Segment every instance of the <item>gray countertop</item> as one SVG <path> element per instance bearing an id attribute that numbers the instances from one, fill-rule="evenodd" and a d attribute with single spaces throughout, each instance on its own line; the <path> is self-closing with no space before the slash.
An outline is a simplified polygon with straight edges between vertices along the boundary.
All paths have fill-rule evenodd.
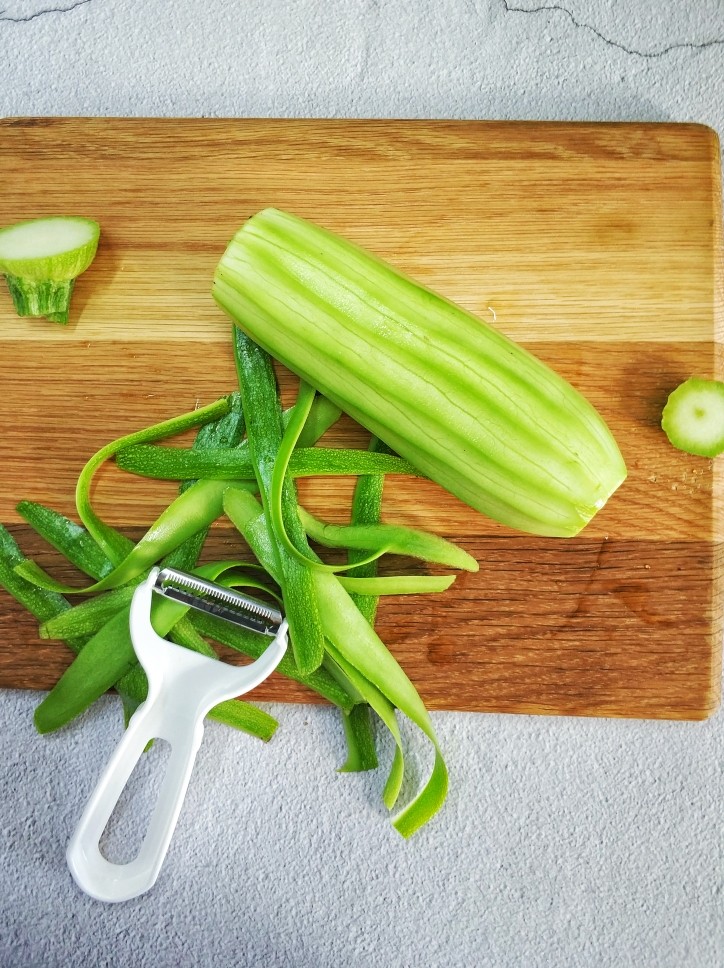
<path id="1" fill-rule="evenodd" d="M 273 706 L 283 726 L 268 746 L 209 723 L 185 806 L 165 865 L 154 891 L 131 902 L 106 907 L 77 890 L 64 863 L 65 846 L 99 771 L 120 736 L 118 700 L 105 698 L 68 729 L 41 739 L 31 723 L 36 694 L 6 691 L 0 694 L 1 859 L 0 962 L 3 966 L 301 966 L 369 966 L 531 968 L 719 968 L 724 962 L 724 843 L 722 832 L 724 718 L 697 724 L 437 713 L 433 718 L 451 770 L 451 792 L 444 813 L 408 843 L 391 830 L 379 800 L 384 771 L 351 776 L 334 772 L 345 755 L 337 715 L 328 708 Z M 656 3 L 651 0 L 517 0 L 357 0 L 271 0 L 131 3 L 127 0 L 6 0 L 0 12 L 0 115 L 268 116 L 698 121 L 724 132 L 724 6 L 720 0 Z M 422 750 L 418 769 L 429 767 Z"/>

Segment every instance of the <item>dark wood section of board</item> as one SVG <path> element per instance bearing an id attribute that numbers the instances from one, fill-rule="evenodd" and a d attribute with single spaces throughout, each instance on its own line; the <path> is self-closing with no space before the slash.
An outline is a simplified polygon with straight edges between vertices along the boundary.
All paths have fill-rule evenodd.
<path id="1" fill-rule="evenodd" d="M 560 554 L 559 543 L 527 536 L 512 535 L 470 540 L 458 535 L 456 540 L 480 560 L 480 571 L 457 579 L 456 594 L 387 598 L 380 607 L 377 629 L 432 709 L 698 719 L 712 712 L 718 701 L 716 668 L 721 658 L 712 637 L 712 623 L 717 607 L 707 575 L 722 568 L 722 552 L 707 542 L 577 538 L 566 543 L 566 554 Z M 36 621 L 3 600 L 0 609 L 0 635 L 14 646 L 0 653 L 0 678 L 9 687 L 50 689 L 73 656 L 63 643 L 38 639 Z M 58 560 L 24 524 L 9 528 L 26 552 L 66 580 L 81 583 L 78 572 L 58 566 Z M 256 700 L 318 701 L 314 693 L 277 675 L 254 692 Z M 217 530 L 207 552 L 211 555 L 244 555 L 242 544 L 231 531 Z M 380 572 L 422 573 L 421 569 L 391 558 Z M 220 651 L 226 661 L 240 661 L 228 650 Z M 666 590 L 666 594 L 651 595 L 653 586 Z M 714 635 L 722 637 L 717 619 Z"/>
<path id="2" fill-rule="evenodd" d="M 591 386 L 603 373 L 612 392 L 599 407 L 621 443 L 630 477 L 584 532 L 574 540 L 541 539 L 513 533 L 465 507 L 431 482 L 410 477 L 388 478 L 385 494 L 385 519 L 437 531 L 462 544 L 481 563 L 478 574 L 461 574 L 446 594 L 386 599 L 380 610 L 378 630 L 432 709 L 699 719 L 709 715 L 718 705 L 722 626 L 722 572 L 713 495 L 715 465 L 671 449 L 658 425 L 666 392 L 689 372 L 710 372 L 716 364 L 712 344 L 586 343 L 533 344 L 531 348 L 576 385 Z M 146 359 L 122 343 L 88 346 L 82 359 L 74 395 L 87 397 L 82 433 L 68 419 L 62 403 L 73 396 L 57 382 L 57 372 L 78 369 L 77 350 L 57 343 L 52 355 L 28 346 L 6 382 L 6 391 L 16 402 L 18 424 L 26 428 L 24 435 L 9 431 L 3 442 L 6 471 L 14 481 L 12 497 L 43 501 L 75 518 L 72 485 L 86 458 L 109 438 L 144 425 L 150 408 L 156 419 L 189 408 L 189 399 L 207 402 L 235 387 L 230 345 L 206 348 L 209 368 L 199 372 L 190 343 L 176 344 L 163 400 L 138 394 Z M 37 623 L 4 594 L 0 598 L 0 682 L 7 686 L 49 688 L 57 679 L 70 656 L 65 646 L 37 639 Z M 175 484 L 129 477 L 110 464 L 101 472 L 94 496 L 98 510 L 136 540 L 175 493 Z M 300 480 L 301 501 L 320 517 L 343 521 L 348 511 L 352 479 Z M 81 587 L 85 583 L 8 508 L 6 518 L 22 549 L 53 574 Z M 315 701 L 314 695 L 278 675 L 256 693 L 259 699 Z M 215 530 L 205 555 L 227 558 L 248 553 L 239 539 L 222 527 Z M 367 434 L 345 419 L 329 433 L 329 444 L 366 446 Z M 111 356 L 119 374 L 118 384 L 110 383 L 117 405 L 110 413 L 104 404 L 110 389 L 94 378 Z M 409 560 L 387 559 L 383 573 L 419 571 Z M 284 399 L 292 400 L 296 381 L 281 367 L 278 371 Z M 44 407 L 24 390 L 33 378 L 43 387 Z"/>

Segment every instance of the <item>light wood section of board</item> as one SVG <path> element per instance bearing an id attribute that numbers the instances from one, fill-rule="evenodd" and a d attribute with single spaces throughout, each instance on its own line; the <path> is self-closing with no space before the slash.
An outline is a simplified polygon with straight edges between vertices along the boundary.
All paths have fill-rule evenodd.
<path id="1" fill-rule="evenodd" d="M 629 478 L 580 537 L 570 540 L 538 539 L 512 532 L 465 507 L 432 483 L 413 478 L 389 479 L 385 497 L 385 519 L 437 531 L 463 544 L 481 562 L 480 574 L 461 576 L 445 595 L 387 600 L 380 609 L 379 630 L 432 708 L 701 719 L 718 707 L 723 628 L 721 464 L 673 451 L 659 428 L 660 412 L 669 391 L 690 374 L 719 375 L 723 296 L 719 148 L 713 131 L 700 125 L 272 120 L 8 119 L 0 122 L 0 225 L 55 212 L 95 217 L 103 228 L 97 260 L 78 281 L 68 327 L 14 317 L 7 293 L 0 293 L 0 370 L 3 398 L 0 515 L 26 550 L 54 573 L 79 582 L 20 520 L 14 506 L 21 497 L 41 501 L 73 516 L 74 479 L 88 457 L 110 439 L 219 397 L 235 387 L 228 321 L 210 297 L 212 272 L 229 238 L 250 215 L 269 204 L 305 216 L 361 244 L 524 344 L 588 396 L 610 424 L 629 467 Z M 0 595 L 0 684 L 47 689 L 70 659 L 63 644 L 38 641 L 35 622 L 5 595 Z M 102 516 L 138 538 L 174 493 L 173 484 L 130 478 L 110 465 L 99 476 L 94 497 Z M 300 482 L 301 500 L 319 516 L 342 521 L 347 513 L 353 481 L 327 479 Z M 330 432 L 330 444 L 367 446 L 366 432 L 346 419 Z M 259 697 L 308 702 L 306 691 L 275 677 Z M 242 553 L 231 530 L 216 528 L 215 548 Z M 294 377 L 278 369 L 285 401 L 294 398 Z M 395 559 L 384 568 L 419 568 Z"/>
<path id="2" fill-rule="evenodd" d="M 2 201 L 3 222 L 64 210 L 71 198 L 77 211 L 101 221 L 103 234 L 93 273 L 79 281 L 73 325 L 43 335 L 48 341 L 190 339 L 220 341 L 225 337 L 210 292 L 210 276 L 228 240 L 248 216 L 268 205 L 287 209 L 348 237 L 520 340 L 709 340 L 716 267 L 718 145 L 714 131 L 700 125 L 328 121 L 312 120 L 18 120 L 2 121 L 2 185 L 13 185 Z M 25 339 L 36 331 L 33 322 L 14 327 L 5 338 Z"/>

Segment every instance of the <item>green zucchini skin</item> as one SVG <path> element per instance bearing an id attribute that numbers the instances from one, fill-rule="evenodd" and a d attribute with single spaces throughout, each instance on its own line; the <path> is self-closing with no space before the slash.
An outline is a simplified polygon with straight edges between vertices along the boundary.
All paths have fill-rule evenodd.
<path id="1" fill-rule="evenodd" d="M 510 528 L 544 536 L 569 537 L 578 534 L 626 478 L 626 466 L 613 436 L 600 415 L 582 395 L 546 365 L 479 318 L 410 279 L 366 251 L 308 221 L 276 209 L 265 209 L 248 220 L 231 240 L 214 274 L 213 296 L 235 323 L 270 353 L 426 475 L 473 508 Z"/>

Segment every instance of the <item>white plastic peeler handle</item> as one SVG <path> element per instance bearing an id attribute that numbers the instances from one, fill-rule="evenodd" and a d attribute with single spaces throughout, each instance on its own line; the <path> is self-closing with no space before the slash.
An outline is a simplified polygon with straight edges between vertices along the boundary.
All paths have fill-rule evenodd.
<path id="1" fill-rule="evenodd" d="M 130 613 L 130 630 L 135 651 L 148 676 L 149 684 L 148 698 L 137 710 L 90 798 L 67 848 L 67 860 L 74 879 L 81 889 L 98 900 L 112 902 L 128 900 L 145 892 L 155 883 L 170 843 L 180 812 L 202 736 L 204 716 L 214 705 L 250 691 L 272 673 L 285 653 L 287 645 L 287 622 L 283 622 L 276 636 L 261 656 L 248 666 L 236 668 L 167 642 L 152 629 L 150 618 L 153 585 L 156 575 L 155 569 L 146 581 L 135 590 Z M 129 863 L 115 865 L 101 855 L 99 841 L 134 767 L 149 742 L 157 738 L 166 740 L 171 745 L 171 755 L 150 823 L 138 855 Z"/>

